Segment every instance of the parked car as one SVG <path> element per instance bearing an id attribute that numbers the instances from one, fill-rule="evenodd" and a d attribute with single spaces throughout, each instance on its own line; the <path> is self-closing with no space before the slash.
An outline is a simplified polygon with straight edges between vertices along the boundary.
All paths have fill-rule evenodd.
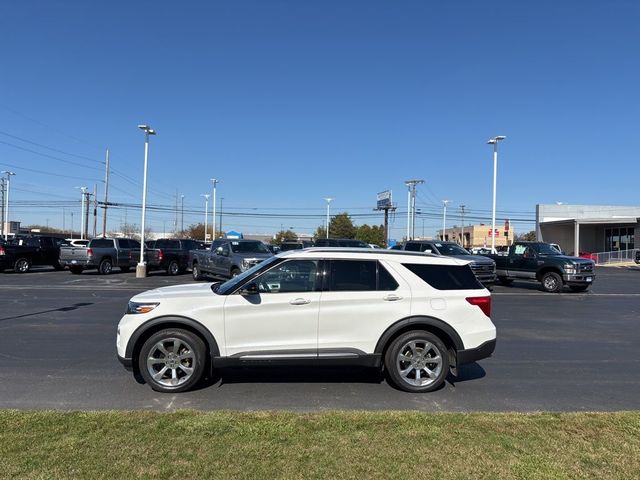
<path id="1" fill-rule="evenodd" d="M 368 244 L 362 241 L 353 239 L 320 238 L 315 240 L 314 245 L 316 247 L 333 247 L 356 248 L 371 248 Z"/>
<path id="2" fill-rule="evenodd" d="M 189 263 L 194 280 L 202 280 L 207 275 L 228 278 L 234 277 L 247 270 L 273 255 L 263 242 L 255 240 L 231 239 L 218 239 L 213 242 L 209 250 L 194 250 L 190 251 Z"/>
<path id="3" fill-rule="evenodd" d="M 492 285 L 496 279 L 496 263 L 484 256 L 470 254 L 470 253 L 455 242 L 421 240 L 407 241 L 404 247 L 405 251 L 415 251 L 456 258 L 470 262 L 470 267 L 479 281 L 485 285 Z"/>
<path id="4" fill-rule="evenodd" d="M 451 368 L 491 356 L 496 344 L 496 330 L 490 318 L 491 295 L 477 280 L 466 262 L 453 258 L 384 250 L 314 248 L 285 252 L 270 258 L 226 282 L 165 287 L 141 293 L 131 299 L 117 329 L 117 353 L 121 363 L 142 377 L 154 390 L 173 393 L 192 389 L 208 371 L 235 365 L 288 364 L 338 364 L 367 366 L 384 370 L 390 382 L 398 388 L 410 392 L 427 392 L 440 388 Z"/>
<path id="5" fill-rule="evenodd" d="M 635 259 L 634 259 L 636 264 L 640 264 L 640 249 L 635 252 Z"/>
<path id="6" fill-rule="evenodd" d="M 48 236 L 28 236 L 24 237 L 17 237 L 8 242 L 4 242 L 0 247 L 0 272 L 9 268 L 13 269 L 15 273 L 25 273 L 29 271 L 32 266 L 52 266 L 57 270 L 61 270 L 65 267 L 59 262 L 60 246 L 65 240 L 54 237 Z"/>
<path id="7" fill-rule="evenodd" d="M 202 243 L 189 239 L 158 239 L 147 243 L 148 247 L 145 251 L 145 258 L 148 270 L 165 270 L 168 275 L 177 275 L 185 272 L 189 266 L 190 251 L 202 249 Z M 139 256 L 139 248 L 137 252 L 132 250 L 133 260 L 137 259 L 135 252 Z"/>
<path id="8" fill-rule="evenodd" d="M 285 251 L 302 249 L 306 247 L 305 246 L 302 241 L 294 241 L 296 242 L 290 241 L 292 242 L 282 242 L 280 246 L 280 251 Z"/>
<path id="9" fill-rule="evenodd" d="M 68 266 L 72 274 L 80 274 L 83 270 L 97 269 L 100 274 L 111 274 L 113 267 L 119 267 L 122 272 L 128 272 L 131 267 L 135 266 L 137 262 L 131 255 L 131 250 L 140 250 L 140 244 L 137 240 L 124 238 L 97 238 L 91 240 L 86 247 L 65 246 L 60 248 L 60 264 Z"/>
<path id="10" fill-rule="evenodd" d="M 593 261 L 577 257 L 566 256 L 559 253 L 557 249 L 546 243 L 540 242 L 516 242 L 510 248 L 508 256 L 490 256 L 496 263 L 498 281 L 504 285 L 509 285 L 515 280 L 529 280 L 539 282 L 544 290 L 548 292 L 561 292 L 564 285 L 568 286 L 572 291 L 579 292 L 587 290 L 595 279 L 595 265 Z"/>
<path id="11" fill-rule="evenodd" d="M 594 261 L 594 264 L 598 259 L 598 258 L 597 254 L 588 252 L 579 252 L 579 257 Z"/>

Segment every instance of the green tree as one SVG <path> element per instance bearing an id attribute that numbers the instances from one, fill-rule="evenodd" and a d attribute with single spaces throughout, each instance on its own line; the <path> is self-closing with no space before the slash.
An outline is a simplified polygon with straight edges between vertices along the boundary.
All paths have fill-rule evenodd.
<path id="1" fill-rule="evenodd" d="M 332 238 L 336 238 L 355 239 L 357 230 L 350 216 L 345 212 L 334 216 L 331 220 L 329 227 L 329 236 Z"/>
<path id="2" fill-rule="evenodd" d="M 313 236 L 316 240 L 320 238 L 326 238 L 326 228 L 323 226 L 319 226 L 316 230 Z"/>
<path id="3" fill-rule="evenodd" d="M 202 241 L 204 238 L 204 223 L 199 223 L 197 224 L 193 224 L 188 227 L 184 232 L 186 238 Z"/>
<path id="4" fill-rule="evenodd" d="M 369 226 L 368 224 L 364 224 L 357 228 L 356 239 L 361 240 L 369 244 L 374 244 L 382 247 L 385 245 L 384 230 L 384 226 L 380 225 Z"/>
<path id="5" fill-rule="evenodd" d="M 280 230 L 276 235 L 274 239 L 270 242 L 275 245 L 280 245 L 284 242 L 296 241 L 298 237 L 293 231 L 289 230 Z"/>

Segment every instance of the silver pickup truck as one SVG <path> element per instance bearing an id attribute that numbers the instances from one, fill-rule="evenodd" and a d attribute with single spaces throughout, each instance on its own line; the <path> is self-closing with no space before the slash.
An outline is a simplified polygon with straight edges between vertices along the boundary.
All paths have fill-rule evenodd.
<path id="1" fill-rule="evenodd" d="M 119 267 L 122 272 L 128 272 L 136 263 L 136 259 L 132 257 L 131 252 L 137 250 L 139 253 L 140 244 L 137 240 L 122 238 L 101 238 L 91 240 L 87 247 L 72 246 L 68 246 L 60 248 L 60 253 L 59 264 L 69 267 L 72 274 L 79 274 L 88 269 L 97 269 L 98 273 L 106 275 L 112 272 L 113 267 Z"/>
<path id="2" fill-rule="evenodd" d="M 255 240 L 220 239 L 213 242 L 210 249 L 204 250 L 194 250 L 190 251 L 189 265 L 195 280 L 202 280 L 205 275 L 227 278 L 233 277 L 252 267 L 273 255 L 263 242 Z"/>

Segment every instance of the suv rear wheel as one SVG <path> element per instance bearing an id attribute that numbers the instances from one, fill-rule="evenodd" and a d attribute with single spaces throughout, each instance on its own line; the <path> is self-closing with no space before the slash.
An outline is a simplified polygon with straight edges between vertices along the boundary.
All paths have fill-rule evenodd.
<path id="1" fill-rule="evenodd" d="M 393 340 L 386 352 L 384 361 L 385 369 L 389 380 L 398 388 L 405 391 L 416 393 L 420 393 L 432 391 L 440 387 L 443 383 L 449 371 L 449 361 L 447 349 L 442 341 L 435 335 L 426 331 L 409 331 Z"/>
<path id="2" fill-rule="evenodd" d="M 138 368 L 145 381 L 150 385 L 153 390 L 166 393 L 173 392 L 182 392 L 190 389 L 196 385 L 202 377 L 205 370 L 206 356 L 206 348 L 202 339 L 196 335 L 188 331 L 180 329 L 167 329 L 158 332 L 149 337 L 141 348 L 138 360 Z"/>

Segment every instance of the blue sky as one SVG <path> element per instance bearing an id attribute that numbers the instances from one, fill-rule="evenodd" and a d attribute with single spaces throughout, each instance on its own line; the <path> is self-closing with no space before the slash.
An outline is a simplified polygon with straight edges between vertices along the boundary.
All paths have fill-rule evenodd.
<path id="1" fill-rule="evenodd" d="M 68 229 L 72 210 L 79 226 L 79 185 L 102 188 L 104 149 L 109 147 L 116 175 L 112 176 L 111 202 L 140 204 L 144 137 L 135 125 L 147 122 L 158 131 L 151 144 L 149 203 L 169 208 L 177 191 L 185 196 L 185 224 L 203 221 L 203 194 L 211 191 L 210 177 L 218 177 L 224 212 L 258 215 L 224 217 L 225 229 L 271 233 L 282 226 L 311 234 L 321 221 L 325 210 L 324 196 L 334 197 L 332 212 L 352 212 L 357 223 L 381 223 L 381 217 L 371 216 L 377 192 L 391 188 L 399 208 L 391 235 L 400 239 L 406 227 L 406 179 L 423 178 L 427 183 L 419 188 L 418 206 L 422 208 L 426 235 L 441 227 L 439 200 L 450 199 L 449 225 L 460 222 L 452 215 L 461 203 L 477 218 L 488 217 L 491 208 L 492 152 L 485 140 L 496 135 L 508 136 L 500 146 L 498 217 L 533 221 L 536 203 L 638 204 L 639 104 L 640 67 L 638 63 L 640 4 L 634 1 L 483 1 L 259 1 L 219 2 L 123 2 L 49 1 L 4 2 L 0 7 L 1 72 L 0 81 L 0 169 L 16 171 L 12 184 L 13 220 L 62 226 L 63 205 Z M 121 221 L 140 223 L 140 211 L 133 207 L 111 210 L 109 228 L 116 228 Z M 155 232 L 173 228 L 174 212 L 152 211 L 148 219 Z M 531 229 L 531 223 L 514 223 L 519 231 Z M 419 217 L 415 228 L 421 233 L 423 221 Z"/>

